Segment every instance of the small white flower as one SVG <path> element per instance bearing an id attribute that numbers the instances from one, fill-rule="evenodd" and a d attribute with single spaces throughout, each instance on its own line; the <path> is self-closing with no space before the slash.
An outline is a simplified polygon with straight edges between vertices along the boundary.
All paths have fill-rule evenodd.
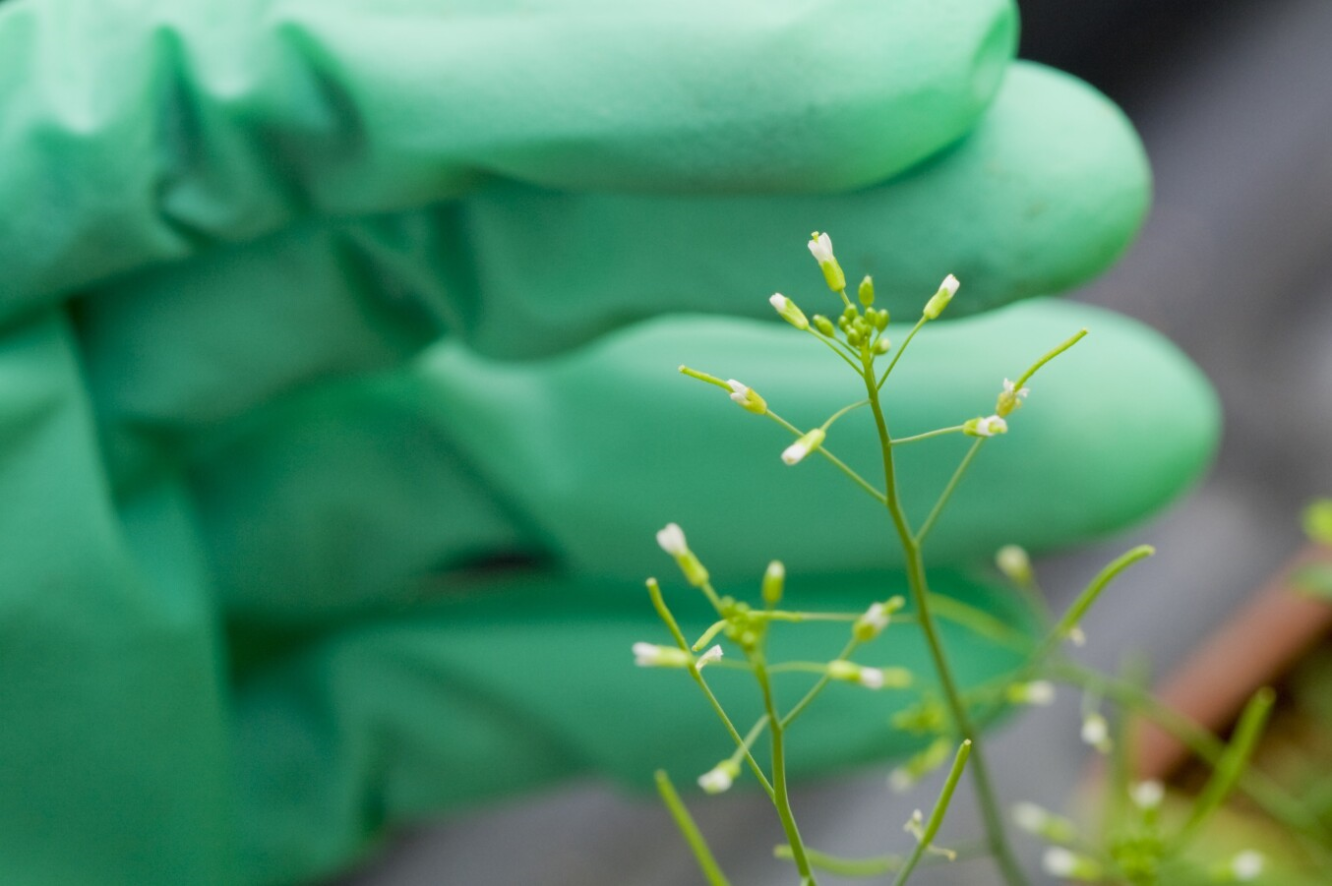
<path id="1" fill-rule="evenodd" d="M 767 413 L 767 405 L 765 400 L 752 389 L 735 379 L 730 379 L 726 383 L 731 390 L 730 399 L 748 411 L 761 415 Z"/>
<path id="2" fill-rule="evenodd" d="M 833 252 L 833 246 L 830 236 L 825 233 L 814 232 L 808 246 L 811 253 L 819 264 L 829 288 L 835 292 L 841 292 L 845 290 L 846 282 L 844 273 Z"/>
<path id="3" fill-rule="evenodd" d="M 1094 747 L 1103 752 L 1109 749 L 1110 743 L 1108 723 L 1100 713 L 1093 712 L 1085 715 L 1081 728 L 1080 736 L 1082 741 L 1088 745 Z"/>
<path id="4" fill-rule="evenodd" d="M 645 642 L 634 643 L 632 648 L 637 666 L 646 667 L 683 668 L 690 664 L 691 658 L 687 653 L 678 648 L 662 646 Z"/>
<path id="5" fill-rule="evenodd" d="M 665 552 L 678 558 L 685 555 L 688 551 L 686 539 L 681 527 L 675 523 L 671 523 L 656 533 L 656 538 L 659 545 Z"/>
<path id="6" fill-rule="evenodd" d="M 1010 702 L 1038 706 L 1047 706 L 1053 703 L 1055 696 L 1055 686 L 1045 679 L 1026 683 L 1014 684 L 1009 687 L 1007 693 Z"/>
<path id="7" fill-rule="evenodd" d="M 1022 830 L 1052 843 L 1065 844 L 1075 842 L 1079 837 L 1077 827 L 1070 820 L 1054 814 L 1033 803 L 1027 802 L 1019 802 L 1011 809 L 1014 823 Z"/>
<path id="8" fill-rule="evenodd" d="M 996 414 L 976 420 L 975 428 L 977 435 L 987 437 L 1007 432 L 1007 422 Z"/>
<path id="9" fill-rule="evenodd" d="M 886 628 L 890 620 L 890 614 L 885 604 L 881 602 L 876 602 L 871 604 L 862 616 L 863 621 L 879 632 Z"/>
<path id="10" fill-rule="evenodd" d="M 809 322 L 807 318 L 794 302 L 780 293 L 774 293 L 769 299 L 770 303 L 783 319 L 799 330 L 803 331 L 809 329 Z"/>
<path id="11" fill-rule="evenodd" d="M 818 449 L 826 438 L 826 434 L 822 429 L 816 428 L 806 433 L 783 451 L 781 457 L 783 462 L 788 465 L 796 465 L 810 453 Z"/>
<path id="12" fill-rule="evenodd" d="M 871 689 L 882 689 L 885 683 L 885 676 L 883 670 L 876 668 L 866 668 L 862 667 L 857 676 L 857 680 L 861 685 Z"/>
<path id="13" fill-rule="evenodd" d="M 905 824 L 903 829 L 914 837 L 918 841 L 923 838 L 924 830 L 924 817 L 921 810 L 917 809 L 912 812 L 911 816 Z"/>
<path id="14" fill-rule="evenodd" d="M 1038 805 L 1028 802 L 1019 802 L 1012 808 L 1012 817 L 1018 828 L 1033 835 L 1039 836 L 1043 834 L 1051 818 L 1051 814 Z"/>
<path id="15" fill-rule="evenodd" d="M 1129 792 L 1132 802 L 1141 809 L 1146 810 L 1156 809 L 1164 799 L 1164 785 L 1158 780 L 1144 780 L 1131 786 Z"/>
<path id="16" fill-rule="evenodd" d="M 695 669 L 700 670 L 708 664 L 722 660 L 723 655 L 723 651 L 720 645 L 714 645 L 697 658 L 695 665 Z"/>
<path id="17" fill-rule="evenodd" d="M 823 264 L 830 263 L 835 260 L 831 238 L 828 234 L 815 232 L 807 245 L 811 253 L 818 263 Z"/>
<path id="18" fill-rule="evenodd" d="M 1252 850 L 1246 850 L 1237 854 L 1232 860 L 1230 865 L 1231 873 L 1237 881 L 1244 882 L 1256 879 L 1263 871 L 1265 864 L 1264 855 Z"/>
<path id="19" fill-rule="evenodd" d="M 1025 386 L 1019 389 L 1015 389 L 1015 383 L 1005 377 L 1003 384 L 1004 393 L 1020 399 L 1025 399 L 1029 393 L 1029 388 Z"/>
<path id="20" fill-rule="evenodd" d="M 892 770 L 888 778 L 888 783 L 891 790 L 896 793 L 904 793 L 910 789 L 916 782 L 916 778 L 910 771 L 903 767 L 897 767 Z"/>
<path id="21" fill-rule="evenodd" d="M 1058 877 L 1067 877 L 1073 875 L 1078 868 L 1080 859 L 1076 854 L 1062 847 L 1048 847 L 1045 851 L 1042 858 L 1042 866 L 1045 872 L 1051 876 Z"/>
<path id="22" fill-rule="evenodd" d="M 853 635 L 861 642 L 867 642 L 878 636 L 889 624 L 892 610 L 882 602 L 874 602 L 857 620 L 852 627 Z"/>
<path id="23" fill-rule="evenodd" d="M 1053 846 L 1046 849 L 1042 858 L 1042 866 L 1045 872 L 1051 876 L 1090 882 L 1100 880 L 1102 873 L 1100 865 L 1093 859 L 1080 855 L 1060 846 Z"/>
<path id="24" fill-rule="evenodd" d="M 730 789 L 739 773 L 738 765 L 728 759 L 700 776 L 697 781 L 700 787 L 709 794 L 720 794 Z"/>
<path id="25" fill-rule="evenodd" d="M 1009 580 L 1019 585 L 1026 585 L 1032 580 L 1032 569 L 1029 556 L 1025 549 L 1015 544 L 1010 544 L 1002 547 L 997 551 L 995 559 L 996 566 Z"/>
<path id="26" fill-rule="evenodd" d="M 936 292 L 929 300 L 923 310 L 923 315 L 926 320 L 933 320 L 938 318 L 959 289 L 960 283 L 954 275 L 949 274 L 942 282 Z"/>
<path id="27" fill-rule="evenodd" d="M 1067 635 L 1070 642 L 1076 646 L 1081 647 L 1086 644 L 1086 636 L 1080 626 L 1074 625 L 1068 630 Z"/>

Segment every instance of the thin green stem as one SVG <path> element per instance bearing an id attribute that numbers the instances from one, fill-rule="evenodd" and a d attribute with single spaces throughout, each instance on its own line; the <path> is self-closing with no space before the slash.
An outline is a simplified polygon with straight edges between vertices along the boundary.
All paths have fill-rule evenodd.
<path id="1" fill-rule="evenodd" d="M 854 410 L 868 405 L 868 400 L 862 400 L 844 407 L 840 409 L 827 419 L 821 427 L 826 431 L 830 428 L 833 423 L 848 413 Z"/>
<path id="2" fill-rule="evenodd" d="M 690 666 L 687 670 L 701 690 L 737 746 L 745 748 L 745 758 L 752 772 L 770 798 L 774 798 L 774 789 L 735 726 L 697 667 Z M 649 579 L 647 584 L 654 607 L 681 649 L 689 653 L 688 642 L 665 602 L 658 584 L 655 579 Z"/>
<path id="3" fill-rule="evenodd" d="M 1217 763 L 1210 778 L 1196 799 L 1192 812 L 1175 839 L 1175 850 L 1181 848 L 1192 839 L 1203 825 L 1220 807 L 1236 784 L 1241 773 L 1246 769 L 1269 718 L 1276 699 L 1275 692 L 1268 686 L 1257 691 L 1244 708 L 1229 743 Z"/>
<path id="4" fill-rule="evenodd" d="M 919 620 L 950 713 L 961 737 L 972 741 L 972 775 L 989 845 L 1005 881 L 1011 886 L 1024 886 L 1028 882 L 1020 869 L 1008 840 L 979 737 L 953 675 L 934 621 L 921 551 L 912 533 L 898 495 L 891 437 L 883 411 L 871 360 L 862 358 L 863 377 L 879 436 L 885 481 L 885 503 L 906 559 L 909 584 Z"/>
<path id="5" fill-rule="evenodd" d="M 820 446 L 817 452 L 831 463 L 858 486 L 865 491 L 881 504 L 886 503 L 885 495 L 829 451 L 825 446 Z M 798 438 L 802 435 L 802 431 L 770 410 L 765 414 Z"/>
<path id="6" fill-rule="evenodd" d="M 957 468 L 926 519 L 915 536 L 914 542 L 917 546 L 921 545 L 936 523 L 954 492 L 987 438 L 978 436 L 968 451 Z"/>
<path id="7" fill-rule="evenodd" d="M 840 857 L 807 848 L 806 853 L 813 868 L 844 877 L 861 878 L 877 877 L 886 874 L 891 874 L 901 869 L 906 860 L 903 855 L 894 854 L 855 859 Z M 953 853 L 958 861 L 968 860 L 984 854 L 986 847 L 981 843 L 970 843 L 956 846 Z M 917 867 L 928 867 L 935 864 L 948 863 L 950 859 L 937 855 L 924 857 Z M 774 856 L 779 859 L 790 860 L 792 856 L 789 846 L 779 845 L 774 848 Z"/>
<path id="8" fill-rule="evenodd" d="M 729 881 L 722 872 L 705 839 L 670 781 L 669 777 L 664 770 L 657 770 L 655 777 L 658 791 L 677 826 L 690 848 L 705 878 L 711 886 L 730 886 Z"/>
<path id="9" fill-rule="evenodd" d="M 817 339 L 824 344 L 835 354 L 850 366 L 854 370 L 858 373 L 859 369 L 840 343 L 823 335 L 812 326 L 806 330 Z"/>
<path id="10" fill-rule="evenodd" d="M 893 444 L 897 446 L 947 434 L 963 432 L 963 425 L 951 426 L 907 437 L 901 437 L 894 439 Z"/>
<path id="11" fill-rule="evenodd" d="M 806 693 L 801 699 L 784 717 L 781 724 L 784 729 L 789 727 L 818 695 L 823 691 L 830 681 L 826 665 L 822 665 L 820 679 Z M 841 661 L 846 660 L 859 645 L 859 641 L 853 637 L 838 656 L 836 660 Z"/>
<path id="12" fill-rule="evenodd" d="M 929 819 L 912 853 L 895 878 L 893 886 L 903 886 L 930 847 L 942 823 L 961 775 L 971 752 L 972 744 L 971 740 L 964 740 L 960 745 L 942 790 Z"/>
<path id="13" fill-rule="evenodd" d="M 881 389 L 892 371 L 914 337 L 928 320 L 923 315 L 908 334 L 885 370 L 882 375 L 874 385 L 874 389 L 876 392 Z"/>
<path id="14" fill-rule="evenodd" d="M 768 719 L 772 758 L 773 785 L 774 789 L 772 800 L 777 811 L 788 843 L 792 850 L 793 860 L 804 882 L 812 886 L 816 883 L 790 804 L 785 767 L 785 730 L 777 710 L 762 651 L 755 651 L 750 655 L 761 690 Z"/>
<path id="15" fill-rule="evenodd" d="M 1075 345 L 1089 332 L 1084 327 L 1068 339 L 1048 352 L 1036 361 L 1019 379 L 1014 385 L 1014 389 L 1019 389 L 1040 369 L 1046 364 Z"/>

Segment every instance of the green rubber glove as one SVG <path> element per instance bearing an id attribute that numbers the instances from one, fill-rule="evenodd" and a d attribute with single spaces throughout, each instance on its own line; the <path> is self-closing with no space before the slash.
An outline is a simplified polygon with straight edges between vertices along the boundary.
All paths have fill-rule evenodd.
<path id="1" fill-rule="evenodd" d="M 893 553 L 883 516 L 822 463 L 784 468 L 772 427 L 673 372 L 681 361 L 752 384 L 793 421 L 814 422 L 855 394 L 842 366 L 772 319 L 765 297 L 777 288 L 812 306 L 827 295 L 802 244 L 812 228 L 832 230 L 848 273 L 873 273 L 882 303 L 910 318 L 947 271 L 965 281 L 950 316 L 1062 290 L 1096 274 L 1124 249 L 1146 210 L 1147 172 L 1139 144 L 1118 111 L 1084 86 L 1048 70 L 1012 63 L 1015 11 L 1001 0 L 718 3 L 126 2 L 12 1 L 0 6 L 0 349 L 1 705 L 0 858 L 16 884 L 292 883 L 338 869 L 388 826 L 581 773 L 635 781 L 664 764 L 687 780 L 726 754 L 726 739 L 685 680 L 632 668 L 629 644 L 663 636 L 639 584 L 646 572 L 671 569 L 651 534 L 669 519 L 681 522 L 721 584 L 742 592 L 776 555 L 788 562 L 792 605 L 854 610 L 881 596 Z M 1017 603 L 963 571 L 1006 541 L 1048 550 L 1121 527 L 1167 502 L 1197 476 L 1215 443 L 1215 400 L 1193 366 L 1153 332 L 1098 310 L 1037 300 L 932 328 L 913 345 L 888 394 L 897 433 L 925 430 L 989 410 L 999 382 L 1083 324 L 1094 335 L 1041 376 L 1009 436 L 988 448 L 930 543 L 934 587 L 1023 624 Z M 911 695 L 833 687 L 793 739 L 797 771 L 827 770 L 904 751 L 918 741 L 887 726 Z M 907 506 L 918 516 L 957 462 L 955 440 L 904 453 Z M 964 681 L 977 682 L 1012 663 L 1011 653 L 954 630 L 946 638 Z M 789 656 L 827 656 L 842 634 L 804 628 L 781 639 Z M 836 426 L 837 451 L 870 472 L 872 443 L 851 418 Z M 922 649 L 902 638 L 864 661 L 925 667 Z M 672 602 L 696 628 L 705 616 L 682 585 L 668 581 Z M 740 720 L 752 713 L 750 694 L 719 679 Z"/>

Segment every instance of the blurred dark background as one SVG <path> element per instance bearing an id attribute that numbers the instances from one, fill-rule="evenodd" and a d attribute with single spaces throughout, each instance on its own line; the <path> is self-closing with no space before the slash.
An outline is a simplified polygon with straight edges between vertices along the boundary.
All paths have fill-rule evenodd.
<path id="1" fill-rule="evenodd" d="M 1022 56 L 1077 74 L 1113 98 L 1136 123 L 1152 160 L 1157 188 L 1153 213 L 1136 246 L 1109 275 L 1073 296 L 1136 316 L 1173 338 L 1209 375 L 1222 395 L 1227 427 L 1218 462 L 1204 486 L 1166 515 L 1100 547 L 1037 564 L 1057 607 L 1105 562 L 1131 544 L 1150 541 L 1161 553 L 1103 600 L 1088 625 L 1087 660 L 1113 669 L 1128 650 L 1141 650 L 1161 673 L 1175 665 L 1299 546 L 1298 510 L 1311 497 L 1332 492 L 1328 440 L 1332 433 L 1332 249 L 1332 2 L 1324 0 L 1023 0 Z M 345 886 L 526 883 L 547 886 L 672 886 L 700 881 L 664 812 L 589 784 L 406 835 L 388 858 L 340 882 Z M 1035 712 L 1001 730 L 990 743 L 1002 795 L 1059 808 L 1066 805 L 1088 759 L 1078 738 L 1079 705 L 1072 693 L 1063 691 L 1054 708 Z M 894 797 L 884 788 L 885 767 L 853 778 L 803 787 L 795 798 L 809 841 L 829 851 L 866 855 L 902 843 L 900 826 L 932 785 L 907 798 Z M 695 804 L 700 823 L 737 883 L 791 883 L 789 870 L 771 860 L 771 845 L 780 839 L 773 814 L 758 797 L 738 795 Z M 995 878 L 988 865 L 967 863 L 919 879 L 922 884 L 991 884 Z M 964 795 L 946 826 L 954 835 L 978 830 Z M 1040 846 L 1019 836 L 1021 852 L 1034 865 Z"/>

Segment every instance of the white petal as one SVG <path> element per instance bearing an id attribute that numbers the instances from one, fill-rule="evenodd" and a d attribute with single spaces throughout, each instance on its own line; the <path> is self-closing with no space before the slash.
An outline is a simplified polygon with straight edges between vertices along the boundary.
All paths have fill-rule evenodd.
<path id="1" fill-rule="evenodd" d="M 1142 809 L 1147 810 L 1153 809 L 1160 805 L 1164 797 L 1164 787 L 1160 781 L 1152 780 L 1146 780 L 1133 785 L 1130 789 L 1130 797 L 1136 806 Z"/>
<path id="2" fill-rule="evenodd" d="M 670 523 L 656 534 L 656 538 L 660 547 L 667 553 L 677 557 L 684 555 L 688 550 L 685 536 L 680 526 L 674 523 Z"/>
<path id="3" fill-rule="evenodd" d="M 1042 867 L 1047 874 L 1056 877 L 1066 877 L 1074 873 L 1078 866 L 1078 857 L 1069 850 L 1062 847 L 1048 847 L 1045 852 L 1042 859 Z"/>
<path id="4" fill-rule="evenodd" d="M 784 450 L 781 456 L 782 460 L 788 465 L 795 465 L 805 458 L 808 453 L 808 448 L 803 441 L 797 441 Z"/>
<path id="5" fill-rule="evenodd" d="M 1236 854 L 1231 863 L 1231 870 L 1236 880 L 1243 882 L 1253 880 L 1261 874 L 1265 865 L 1265 858 L 1259 853 L 1252 850 L 1246 850 Z"/>

